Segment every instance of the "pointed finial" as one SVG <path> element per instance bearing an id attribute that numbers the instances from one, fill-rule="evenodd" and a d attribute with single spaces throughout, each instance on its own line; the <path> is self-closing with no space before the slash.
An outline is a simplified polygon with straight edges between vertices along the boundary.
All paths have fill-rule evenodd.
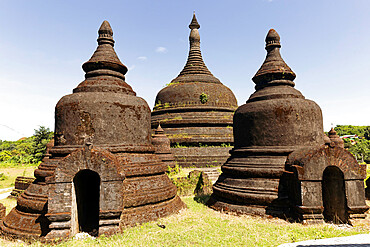
<path id="1" fill-rule="evenodd" d="M 200 27 L 200 26 L 197 20 L 195 15 L 195 11 L 194 11 L 192 20 L 189 26 L 190 29 L 199 29 Z"/>
<path id="2" fill-rule="evenodd" d="M 332 127 L 330 131 L 328 132 L 329 136 L 330 137 L 338 135 L 337 134 L 337 133 L 333 127 Z"/>
<path id="3" fill-rule="evenodd" d="M 265 40 L 266 44 L 266 49 L 270 49 L 270 47 L 281 47 L 280 41 L 280 37 L 278 33 L 273 29 L 270 29 L 267 35 Z"/>
<path id="4" fill-rule="evenodd" d="M 328 137 L 330 138 L 331 142 L 330 146 L 332 147 L 334 146 L 338 146 L 344 148 L 344 141 L 339 136 L 333 127 L 332 127 L 330 131 L 328 133 Z"/>
<path id="5" fill-rule="evenodd" d="M 190 47 L 187 62 L 185 66 L 178 76 L 170 82 L 177 82 L 175 83 L 184 82 L 197 82 L 222 83 L 215 77 L 214 77 L 205 64 L 202 57 L 200 47 L 200 37 L 198 28 L 200 27 L 197 21 L 196 17 L 194 12 L 193 18 L 189 26 L 191 30 L 189 36 Z"/>
<path id="6" fill-rule="evenodd" d="M 99 45 L 104 44 L 110 44 L 113 46 L 114 46 L 113 33 L 112 29 L 108 21 L 104 20 L 100 27 L 98 32 L 99 36 L 97 40 Z"/>
<path id="7" fill-rule="evenodd" d="M 279 50 L 281 47 L 279 34 L 273 29 L 270 29 L 265 39 L 266 43 L 267 56 L 264 62 L 260 68 L 252 79 L 256 84 L 256 90 L 263 88 L 270 85 L 289 85 L 294 87 L 294 80 L 296 76 L 295 74 L 282 58 Z"/>
<path id="8" fill-rule="evenodd" d="M 126 93 L 131 95 L 135 95 L 135 93 L 129 85 L 125 81 L 125 75 L 128 69 L 119 59 L 114 49 L 113 31 L 108 21 L 104 21 L 101 25 L 98 32 L 99 36 L 97 40 L 98 42 L 98 46 L 90 59 L 82 65 L 83 70 L 86 72 L 84 81 L 79 84 L 78 87 L 73 90 L 74 93 L 81 92 L 117 92 Z"/>
<path id="9" fill-rule="evenodd" d="M 164 131 L 161 127 L 160 123 L 159 122 L 157 129 L 155 131 L 156 134 L 160 134 L 164 133 Z"/>

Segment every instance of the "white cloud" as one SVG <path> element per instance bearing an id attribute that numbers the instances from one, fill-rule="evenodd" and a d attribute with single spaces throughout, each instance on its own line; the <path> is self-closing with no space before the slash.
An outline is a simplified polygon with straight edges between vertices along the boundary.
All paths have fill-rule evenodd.
<path id="1" fill-rule="evenodd" d="M 136 66 L 134 65 L 130 66 L 128 66 L 128 70 L 130 71 L 134 70 Z"/>
<path id="2" fill-rule="evenodd" d="M 136 58 L 139 59 L 137 60 L 143 61 L 147 60 L 147 57 L 145 56 L 140 56 Z"/>
<path id="3" fill-rule="evenodd" d="M 167 53 L 168 49 L 167 51 L 167 48 L 163 47 L 157 47 L 155 51 L 158 53 Z"/>

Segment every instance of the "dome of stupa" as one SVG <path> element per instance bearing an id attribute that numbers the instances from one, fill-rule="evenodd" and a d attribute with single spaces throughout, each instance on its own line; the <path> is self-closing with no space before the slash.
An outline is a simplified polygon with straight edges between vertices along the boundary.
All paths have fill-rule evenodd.
<path id="1" fill-rule="evenodd" d="M 160 123 L 171 142 L 172 147 L 176 144 L 188 146 L 197 146 L 206 145 L 219 146 L 222 144 L 230 145 L 233 143 L 232 130 L 232 118 L 234 110 L 237 108 L 237 101 L 232 91 L 221 83 L 208 69 L 203 60 L 200 48 L 200 39 L 199 30 L 200 26 L 194 14 L 189 28 L 191 29 L 189 37 L 190 47 L 187 63 L 177 77 L 157 94 L 152 114 L 152 130 Z M 220 165 L 225 160 L 228 155 L 228 151 L 219 151 L 218 157 L 224 156 L 221 159 L 216 157 L 207 159 L 199 166 L 204 166 L 213 159 L 213 165 Z M 195 163 L 185 161 L 189 155 L 183 154 L 176 154 L 177 151 L 183 153 L 185 150 L 173 150 L 175 156 L 180 165 L 196 165 Z M 201 160 L 200 156 L 196 152 L 191 155 L 193 160 Z M 203 156 L 207 156 L 209 152 L 203 153 Z"/>

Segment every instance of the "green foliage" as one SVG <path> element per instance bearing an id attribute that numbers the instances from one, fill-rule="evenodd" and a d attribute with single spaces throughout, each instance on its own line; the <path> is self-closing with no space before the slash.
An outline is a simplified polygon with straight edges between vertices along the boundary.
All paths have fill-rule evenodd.
<path id="1" fill-rule="evenodd" d="M 365 139 L 370 140 L 370 126 L 367 126 L 367 127 L 364 132 L 364 135 Z"/>
<path id="2" fill-rule="evenodd" d="M 49 128 L 45 128 L 44 126 L 40 126 L 38 130 L 35 130 L 35 134 L 33 136 L 33 147 L 32 151 L 33 161 L 34 163 L 38 162 L 42 160 L 46 152 L 46 144 L 52 139 L 54 134 Z"/>
<path id="3" fill-rule="evenodd" d="M 213 145 L 205 143 L 187 143 L 186 145 L 182 144 L 180 144 L 177 142 L 173 144 L 171 144 L 171 148 L 182 148 L 199 147 L 201 148 L 206 147 L 234 147 L 229 143 L 222 143 L 219 145 Z"/>
<path id="4" fill-rule="evenodd" d="M 203 92 L 200 96 L 200 100 L 202 104 L 205 104 L 208 100 L 208 95 L 204 93 Z"/>
<path id="5" fill-rule="evenodd" d="M 199 143 L 199 145 L 198 143 L 199 147 L 208 147 L 208 144 Z"/>
<path id="6" fill-rule="evenodd" d="M 169 166 L 168 165 L 167 172 L 168 176 L 171 177 L 175 176 L 175 175 L 179 174 L 180 170 L 180 168 L 177 162 L 176 163 L 176 164 L 174 168 L 172 168 Z"/>
<path id="7" fill-rule="evenodd" d="M 245 247 L 254 246 L 262 246 L 266 247 L 305 240 L 347 236 L 361 233 L 365 234 L 369 232 L 359 227 L 353 227 L 349 228 L 337 227 L 327 224 L 304 225 L 295 223 L 289 223 L 285 221 L 273 218 L 264 218 L 255 216 L 226 214 L 213 210 L 201 203 L 197 203 L 194 197 L 183 197 L 182 200 L 187 204 L 187 209 L 181 210 L 179 214 L 175 214 L 157 220 L 132 227 L 124 228 L 122 233 L 117 234 L 110 236 L 100 236 L 95 239 L 90 239 L 79 240 L 72 238 L 60 243 L 52 245 L 39 242 L 32 243 L 31 247 L 42 246 L 75 247 L 94 246 L 187 246 L 200 246 L 205 247 L 212 246 L 241 246 Z M 12 242 L 0 239 L 0 246 L 6 246 L 11 245 L 18 246 L 23 245 L 21 241 Z M 165 229 L 160 228 L 157 224 L 166 225 Z"/>
<path id="8" fill-rule="evenodd" d="M 179 144 L 177 141 L 176 143 L 170 146 L 173 148 L 186 148 L 189 146 Z"/>
<path id="9" fill-rule="evenodd" d="M 196 187 L 198 183 L 201 173 L 200 171 L 194 171 L 189 173 L 188 177 L 183 177 L 173 178 L 172 181 L 175 185 L 177 187 L 177 191 L 178 195 L 183 196 L 195 195 L 194 194 L 194 190 Z"/>
<path id="10" fill-rule="evenodd" d="M 53 136 L 53 132 L 43 126 L 40 126 L 39 129 L 35 130 L 35 134 L 33 136 L 26 138 L 22 138 L 16 141 L 0 141 L 0 166 L 16 165 L 23 164 L 36 164 L 41 161 L 46 151 L 46 144 L 50 141 Z"/>
<path id="11" fill-rule="evenodd" d="M 363 137 L 369 140 L 370 140 L 369 135 L 370 137 L 370 126 L 362 126 L 344 125 L 338 125 L 334 128 L 335 130 L 339 136 L 348 135 L 356 135 L 360 137 L 360 138 Z"/>
<path id="12" fill-rule="evenodd" d="M 2 181 L 6 179 L 7 179 L 7 177 L 4 173 L 0 173 L 0 181 Z"/>
<path id="13" fill-rule="evenodd" d="M 177 81 L 173 82 L 172 82 L 165 84 L 164 88 L 165 87 L 166 87 L 176 84 L 181 83 Z"/>
<path id="14" fill-rule="evenodd" d="M 335 130 L 339 136 L 348 135 L 356 135 L 359 137 L 357 138 L 351 139 L 349 138 L 343 139 L 344 143 L 344 147 L 348 149 L 358 160 L 363 161 L 367 163 L 370 163 L 370 126 L 362 126 L 342 125 L 338 125 L 334 128 Z"/>
<path id="15" fill-rule="evenodd" d="M 0 162 L 11 163 L 21 164 L 24 163 L 30 163 L 32 162 L 32 158 L 31 154 L 32 150 L 32 137 L 28 138 L 23 138 L 17 141 L 2 141 L 0 145 Z"/>
<path id="16" fill-rule="evenodd" d="M 370 163 L 370 140 L 362 139 L 357 139 L 355 143 L 352 145 L 351 143 L 348 149 L 357 159 L 367 163 Z"/>

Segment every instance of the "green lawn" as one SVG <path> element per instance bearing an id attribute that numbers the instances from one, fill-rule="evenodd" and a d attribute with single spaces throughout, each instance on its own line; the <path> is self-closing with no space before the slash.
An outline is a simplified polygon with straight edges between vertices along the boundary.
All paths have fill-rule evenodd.
<path id="1" fill-rule="evenodd" d="M 318 239 L 345 236 L 363 233 L 367 233 L 366 229 L 360 227 L 346 228 L 342 229 L 332 225 L 315 225 L 307 226 L 296 223 L 289 223 L 283 220 L 272 218 L 270 219 L 252 216 L 239 216 L 224 214 L 213 210 L 200 203 L 195 202 L 193 197 L 183 197 L 184 202 L 187 204 L 188 208 L 183 210 L 178 214 L 161 219 L 157 222 L 151 222 L 131 228 L 126 229 L 123 233 L 108 237 L 102 236 L 93 240 L 89 239 L 85 240 L 69 240 L 55 246 L 66 246 L 64 247 L 100 246 L 276 246 L 283 243 L 312 239 Z M 0 240 L 0 245 L 19 246 L 19 242 L 15 243 L 9 242 L 4 240 Z M 36 242 L 30 246 L 41 246 L 41 243 Z M 165 229 L 160 228 L 157 224 L 166 225 Z"/>

